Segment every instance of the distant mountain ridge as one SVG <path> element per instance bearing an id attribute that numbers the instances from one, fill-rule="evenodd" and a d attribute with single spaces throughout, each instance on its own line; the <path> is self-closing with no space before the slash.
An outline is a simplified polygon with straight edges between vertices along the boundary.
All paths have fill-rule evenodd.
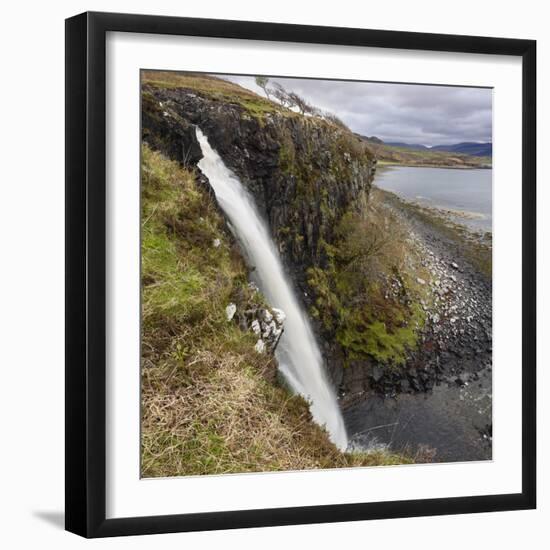
<path id="1" fill-rule="evenodd" d="M 405 148 L 415 150 L 425 150 L 427 151 L 432 149 L 428 147 L 420 144 L 410 144 L 402 142 L 384 142 L 389 146 Z"/>
<path id="2" fill-rule="evenodd" d="M 490 168 L 492 164 L 492 143 L 486 143 L 464 142 L 456 144 L 429 147 L 419 144 L 411 144 L 404 142 L 385 142 L 376 136 L 367 136 L 356 133 L 356 137 L 367 143 L 380 163 L 392 165 L 440 167 L 463 168 Z"/>
<path id="3" fill-rule="evenodd" d="M 463 142 L 455 144 L 432 146 L 434 147 L 427 147 L 423 145 L 415 144 L 411 144 L 400 142 L 384 142 L 388 145 L 396 147 L 408 148 L 413 150 L 440 151 L 465 154 L 473 156 L 485 157 L 486 156 L 492 157 L 492 142 L 479 143 L 477 142 Z"/>
<path id="4" fill-rule="evenodd" d="M 441 145 L 432 147 L 432 150 L 436 150 L 466 154 L 474 156 L 481 156 L 479 157 L 487 156 L 492 157 L 492 143 L 490 142 L 483 143 L 469 142 L 463 142 L 452 145 Z"/>

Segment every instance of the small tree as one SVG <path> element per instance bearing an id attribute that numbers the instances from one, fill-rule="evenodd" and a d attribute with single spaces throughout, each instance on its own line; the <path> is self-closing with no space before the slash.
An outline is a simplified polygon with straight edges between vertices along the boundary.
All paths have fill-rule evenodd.
<path id="1" fill-rule="evenodd" d="M 293 92 L 288 95 L 292 102 L 294 106 L 296 106 L 302 114 L 310 113 L 312 112 L 312 108 L 307 101 L 296 93 Z"/>
<path id="2" fill-rule="evenodd" d="M 321 118 L 323 117 L 323 113 L 322 110 L 310 104 L 310 113 L 314 116 Z"/>
<path id="3" fill-rule="evenodd" d="M 288 92 L 284 88 L 281 84 L 275 82 L 272 89 L 270 91 L 283 107 L 289 107 L 292 105 L 292 101 L 290 100 Z"/>
<path id="4" fill-rule="evenodd" d="M 256 76 L 255 79 L 256 85 L 261 88 L 264 92 L 268 99 L 270 98 L 270 92 L 268 89 L 269 78 L 262 76 Z"/>

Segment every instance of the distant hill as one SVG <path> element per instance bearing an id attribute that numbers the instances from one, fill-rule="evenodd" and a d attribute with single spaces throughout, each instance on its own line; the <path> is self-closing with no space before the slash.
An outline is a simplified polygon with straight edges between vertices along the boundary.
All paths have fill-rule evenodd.
<path id="1" fill-rule="evenodd" d="M 485 143 L 465 142 L 449 145 L 441 145 L 432 147 L 431 150 L 445 151 L 449 152 L 466 154 L 476 156 L 484 157 L 488 156 L 492 157 L 492 142 Z"/>
<path id="2" fill-rule="evenodd" d="M 377 158 L 380 165 L 430 166 L 435 167 L 474 168 L 490 168 L 492 163 L 491 151 L 492 144 L 465 143 L 447 146 L 427 147 L 422 145 L 399 142 L 387 143 L 374 136 L 369 137 L 356 134 L 358 138 L 366 142 Z M 462 152 L 458 148 L 464 148 L 470 151 L 483 153 L 488 150 L 489 154 L 483 156 Z M 474 145 L 479 148 L 468 147 Z"/>
<path id="3" fill-rule="evenodd" d="M 402 142 L 384 142 L 389 146 L 409 149 L 423 151 L 441 151 L 464 154 L 473 156 L 484 157 L 492 157 L 492 143 L 490 142 L 485 143 L 471 142 L 463 142 L 455 144 L 432 146 L 434 147 L 429 147 L 419 144 L 410 144 Z"/>
<path id="4" fill-rule="evenodd" d="M 366 136 L 356 133 L 355 134 L 356 136 L 365 141 L 370 143 L 383 144 L 384 142 L 379 138 L 375 136 Z"/>
<path id="5" fill-rule="evenodd" d="M 429 150 L 430 148 L 420 144 L 410 144 L 402 142 L 386 142 L 386 144 L 394 147 L 398 147 L 411 149 L 416 150 Z"/>

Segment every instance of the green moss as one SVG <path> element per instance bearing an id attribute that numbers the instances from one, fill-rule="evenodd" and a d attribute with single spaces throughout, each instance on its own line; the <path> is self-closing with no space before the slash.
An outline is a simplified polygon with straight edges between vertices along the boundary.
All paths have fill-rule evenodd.
<path id="1" fill-rule="evenodd" d="M 260 118 L 269 113 L 273 113 L 281 111 L 271 102 L 266 101 L 258 96 L 254 98 L 237 98 L 237 102 L 247 111 L 252 115 Z"/>
<path id="2" fill-rule="evenodd" d="M 416 348 L 418 342 L 419 330 L 424 326 L 425 318 L 422 308 L 416 303 L 409 311 L 402 310 L 396 320 L 400 321 L 400 325 L 389 328 L 385 322 L 380 320 L 368 320 L 368 314 L 354 313 L 350 316 L 345 325 L 337 331 L 337 339 L 347 352 L 350 359 L 363 359 L 368 356 L 382 363 L 393 365 L 405 365 L 408 353 Z"/>
<path id="3" fill-rule="evenodd" d="M 294 145 L 287 132 L 282 132 L 280 139 L 279 148 L 279 166 L 283 174 L 288 175 L 293 175 L 295 164 L 295 152 Z"/>

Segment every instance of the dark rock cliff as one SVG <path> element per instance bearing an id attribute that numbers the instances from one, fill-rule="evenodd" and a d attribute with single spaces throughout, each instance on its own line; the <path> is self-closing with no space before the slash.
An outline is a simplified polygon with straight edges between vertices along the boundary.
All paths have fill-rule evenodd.
<path id="1" fill-rule="evenodd" d="M 308 284 L 306 274 L 309 267 L 325 268 L 327 262 L 326 249 L 335 239 L 334 231 L 338 222 L 348 210 L 362 206 L 367 200 L 376 167 L 373 156 L 363 142 L 355 136 L 322 120 L 277 110 L 255 113 L 237 103 L 222 101 L 182 88 L 160 88 L 144 85 L 142 97 L 142 138 L 153 148 L 161 151 L 170 158 L 188 166 L 195 166 L 202 156 L 195 134 L 195 125 L 199 126 L 229 168 L 233 170 L 253 195 L 260 210 L 264 212 L 286 266 L 307 308 L 314 304 L 316 290 Z M 334 383 L 340 386 L 343 374 L 341 354 L 335 343 L 323 347 Z M 321 322 L 316 327 L 324 342 L 334 341 L 331 335 L 325 334 Z"/>

